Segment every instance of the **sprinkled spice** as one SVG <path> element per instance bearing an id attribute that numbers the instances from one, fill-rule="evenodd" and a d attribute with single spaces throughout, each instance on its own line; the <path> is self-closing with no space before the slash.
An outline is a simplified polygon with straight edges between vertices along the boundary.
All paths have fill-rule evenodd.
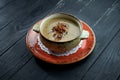
<path id="1" fill-rule="evenodd" d="M 52 32 L 54 32 L 53 36 L 55 39 L 56 40 L 61 40 L 63 36 L 67 34 L 68 32 L 68 25 L 66 25 L 63 23 L 58 22 L 58 24 L 52 28 Z"/>

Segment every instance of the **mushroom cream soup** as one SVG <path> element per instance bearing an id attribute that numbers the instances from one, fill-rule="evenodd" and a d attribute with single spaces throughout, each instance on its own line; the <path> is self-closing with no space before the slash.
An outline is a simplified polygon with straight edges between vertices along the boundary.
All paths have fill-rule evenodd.
<path id="1" fill-rule="evenodd" d="M 44 23 L 42 29 L 41 27 L 42 31 L 42 35 L 48 39 L 52 41 L 60 42 L 69 41 L 74 39 L 78 37 L 79 35 L 80 37 L 80 31 L 79 26 L 76 22 L 66 19 L 61 18 L 57 19 L 59 18 L 55 18 L 50 20 L 49 19 Z"/>

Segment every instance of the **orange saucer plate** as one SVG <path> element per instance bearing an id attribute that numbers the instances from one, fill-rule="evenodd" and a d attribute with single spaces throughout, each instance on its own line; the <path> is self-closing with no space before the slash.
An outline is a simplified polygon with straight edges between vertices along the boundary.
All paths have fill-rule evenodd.
<path id="1" fill-rule="evenodd" d="M 58 56 L 52 55 L 47 53 L 41 49 L 38 43 L 38 37 L 39 33 L 34 32 L 32 28 L 28 31 L 26 38 L 26 42 L 27 46 L 34 56 L 38 58 L 39 59 L 40 59 L 49 63 L 56 64 L 69 64 L 77 62 L 87 57 L 93 50 L 95 46 L 96 38 L 95 40 L 95 35 L 93 31 L 85 22 L 81 21 L 82 25 L 83 25 L 83 29 L 89 31 L 89 34 L 90 32 L 89 38 L 82 40 L 82 42 L 81 46 L 77 51 L 76 53 L 68 55 L 69 56 Z M 40 24 L 41 21 L 39 21 L 35 24 Z"/>

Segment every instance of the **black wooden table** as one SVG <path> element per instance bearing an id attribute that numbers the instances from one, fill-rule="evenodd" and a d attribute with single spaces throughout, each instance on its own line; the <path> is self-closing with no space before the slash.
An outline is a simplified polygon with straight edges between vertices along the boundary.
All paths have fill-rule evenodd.
<path id="1" fill-rule="evenodd" d="M 120 80 L 120 0 L 0 0 L 0 80 Z M 61 66 L 59 65 L 55 65 L 49 64 L 34 57 L 28 49 L 27 50 L 25 39 L 26 41 L 26 35 L 31 26 L 39 20 L 43 18 L 49 14 L 55 13 L 56 12 L 63 12 L 72 14 L 89 24 L 95 33 L 96 37 L 96 45 L 93 51 L 88 57 L 81 61 L 74 64 Z"/>

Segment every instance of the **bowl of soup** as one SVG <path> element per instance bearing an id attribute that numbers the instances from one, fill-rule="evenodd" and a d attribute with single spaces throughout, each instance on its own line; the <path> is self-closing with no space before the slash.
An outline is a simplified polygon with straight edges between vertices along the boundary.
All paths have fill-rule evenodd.
<path id="1" fill-rule="evenodd" d="M 79 44 L 82 39 L 87 39 L 89 36 L 89 32 L 85 30 L 84 31 L 81 23 L 80 20 L 76 17 L 70 14 L 64 13 L 55 13 L 53 14 L 52 14 L 48 16 L 47 16 L 43 19 L 42 20 L 40 24 L 36 26 L 33 27 L 33 30 L 37 32 L 39 32 L 39 38 L 43 44 L 44 45 L 50 50 L 53 52 L 58 53 L 63 53 L 68 51 L 74 48 Z"/>

